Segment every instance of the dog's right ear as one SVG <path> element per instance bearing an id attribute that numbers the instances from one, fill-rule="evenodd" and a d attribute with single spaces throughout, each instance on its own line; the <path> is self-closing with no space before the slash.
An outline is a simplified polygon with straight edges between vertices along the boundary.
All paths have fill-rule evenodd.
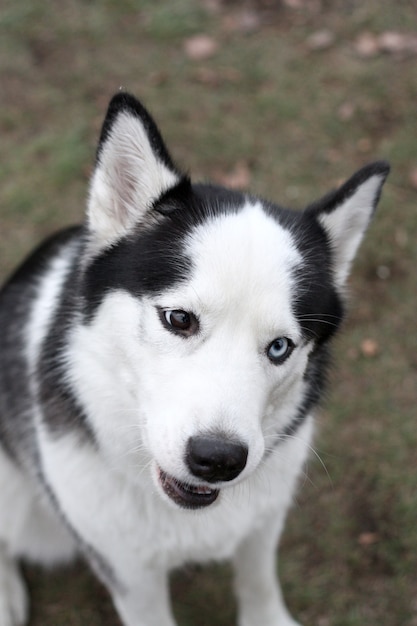
<path id="1" fill-rule="evenodd" d="M 132 95 L 122 92 L 111 99 L 102 129 L 97 154 L 95 170 L 91 179 L 87 216 L 91 244 L 98 249 L 111 245 L 130 232 L 134 226 L 146 220 L 147 213 L 161 196 L 180 182 L 182 177 L 175 167 L 157 127 L 154 121 L 144 107 Z"/>

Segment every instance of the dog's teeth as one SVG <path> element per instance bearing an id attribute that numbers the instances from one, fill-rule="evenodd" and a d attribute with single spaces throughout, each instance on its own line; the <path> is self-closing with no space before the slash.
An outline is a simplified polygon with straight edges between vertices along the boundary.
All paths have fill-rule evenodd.
<path id="1" fill-rule="evenodd" d="M 204 486 L 198 486 L 193 489 L 196 493 L 203 494 L 208 494 L 212 493 L 212 489 L 209 488 Z"/>
<path id="2" fill-rule="evenodd" d="M 200 495 L 204 495 L 211 494 L 213 490 L 210 488 L 203 485 L 189 485 L 188 487 L 188 491 L 192 492 L 192 493 Z"/>

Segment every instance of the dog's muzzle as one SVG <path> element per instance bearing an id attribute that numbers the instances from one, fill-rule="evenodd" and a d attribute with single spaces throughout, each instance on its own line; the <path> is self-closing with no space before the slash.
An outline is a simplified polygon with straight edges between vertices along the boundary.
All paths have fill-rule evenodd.
<path id="1" fill-rule="evenodd" d="M 246 465 L 248 454 L 248 447 L 240 442 L 232 441 L 226 437 L 210 435 L 192 437 L 188 440 L 185 458 L 186 465 L 192 476 L 200 480 L 201 484 L 194 484 L 181 481 L 159 468 L 158 477 L 162 488 L 167 496 L 181 507 L 191 509 L 203 508 L 213 503 L 219 495 L 219 489 L 213 488 L 206 483 L 213 483 L 226 482 L 234 479 L 242 472 Z"/>

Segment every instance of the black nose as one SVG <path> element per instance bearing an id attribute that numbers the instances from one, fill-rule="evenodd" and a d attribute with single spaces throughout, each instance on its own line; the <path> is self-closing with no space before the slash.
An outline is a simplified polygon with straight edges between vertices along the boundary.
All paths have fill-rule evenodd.
<path id="1" fill-rule="evenodd" d="M 186 462 L 191 473 L 195 476 L 209 482 L 230 481 L 237 477 L 243 470 L 247 462 L 248 450 L 247 446 L 241 443 L 231 441 L 227 439 L 213 436 L 198 436 L 189 438 L 186 453 Z"/>

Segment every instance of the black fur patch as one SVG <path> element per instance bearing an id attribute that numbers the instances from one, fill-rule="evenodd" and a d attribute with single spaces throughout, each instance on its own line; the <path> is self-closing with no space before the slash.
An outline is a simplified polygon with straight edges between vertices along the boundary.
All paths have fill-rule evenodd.
<path id="1" fill-rule="evenodd" d="M 183 179 L 179 184 L 167 192 L 155 203 L 153 211 L 157 216 L 152 225 L 138 227 L 134 232 L 103 252 L 95 258 L 86 270 L 82 287 L 86 320 L 91 319 L 106 294 L 113 290 L 123 289 L 138 297 L 148 294 L 159 293 L 184 281 L 191 275 L 192 261 L 184 251 L 184 242 L 193 228 L 215 215 L 239 211 L 244 204 L 245 195 L 206 185 L 191 185 L 187 179 Z"/>
<path id="2" fill-rule="evenodd" d="M 327 381 L 327 375 L 330 362 L 330 354 L 328 345 L 324 344 L 317 347 L 310 356 L 306 371 L 304 375 L 304 380 L 308 383 L 307 391 L 298 408 L 293 418 L 277 436 L 278 443 L 286 438 L 294 436 L 306 418 L 322 398 Z"/>
<path id="3" fill-rule="evenodd" d="M 320 199 L 307 207 L 306 212 L 315 216 L 323 212 L 328 214 L 336 207 L 350 198 L 363 182 L 375 175 L 379 175 L 384 182 L 390 171 L 390 166 L 388 162 L 382 160 L 377 161 L 365 166 L 358 171 L 339 188 L 330 192 Z M 376 197 L 374 203 L 374 210 L 378 203 L 382 189 L 382 184 Z"/>
<path id="4" fill-rule="evenodd" d="M 90 427 L 86 416 L 67 380 L 67 364 L 65 358 L 66 350 L 69 340 L 68 334 L 76 322 L 81 303 L 80 292 L 80 269 L 76 261 L 70 268 L 62 288 L 60 302 L 47 335 L 43 343 L 38 366 L 39 395 L 38 399 L 42 406 L 42 416 L 51 433 L 59 435 L 64 431 L 75 430 L 91 443 L 95 443 L 94 435 Z M 84 232 L 81 228 L 76 232 L 79 248 L 79 254 L 81 254 L 84 246 Z"/>
<path id="5" fill-rule="evenodd" d="M 30 417 L 34 400 L 30 392 L 29 374 L 26 353 L 26 338 L 24 332 L 36 293 L 38 280 L 54 256 L 73 239 L 80 236 L 81 227 L 74 227 L 60 232 L 47 239 L 33 252 L 11 276 L 0 292 L 0 442 L 11 457 L 30 467 L 37 459 L 33 429 Z"/>
<path id="6" fill-rule="evenodd" d="M 300 215 L 298 223 L 291 229 L 295 237 L 296 242 L 303 259 L 302 265 L 294 271 L 295 285 L 293 292 L 294 311 L 303 333 L 307 340 L 312 340 L 319 344 L 331 338 L 340 326 L 344 315 L 344 309 L 341 297 L 334 285 L 334 269 L 332 265 L 332 254 L 330 246 L 322 228 L 311 214 L 305 212 Z"/>

